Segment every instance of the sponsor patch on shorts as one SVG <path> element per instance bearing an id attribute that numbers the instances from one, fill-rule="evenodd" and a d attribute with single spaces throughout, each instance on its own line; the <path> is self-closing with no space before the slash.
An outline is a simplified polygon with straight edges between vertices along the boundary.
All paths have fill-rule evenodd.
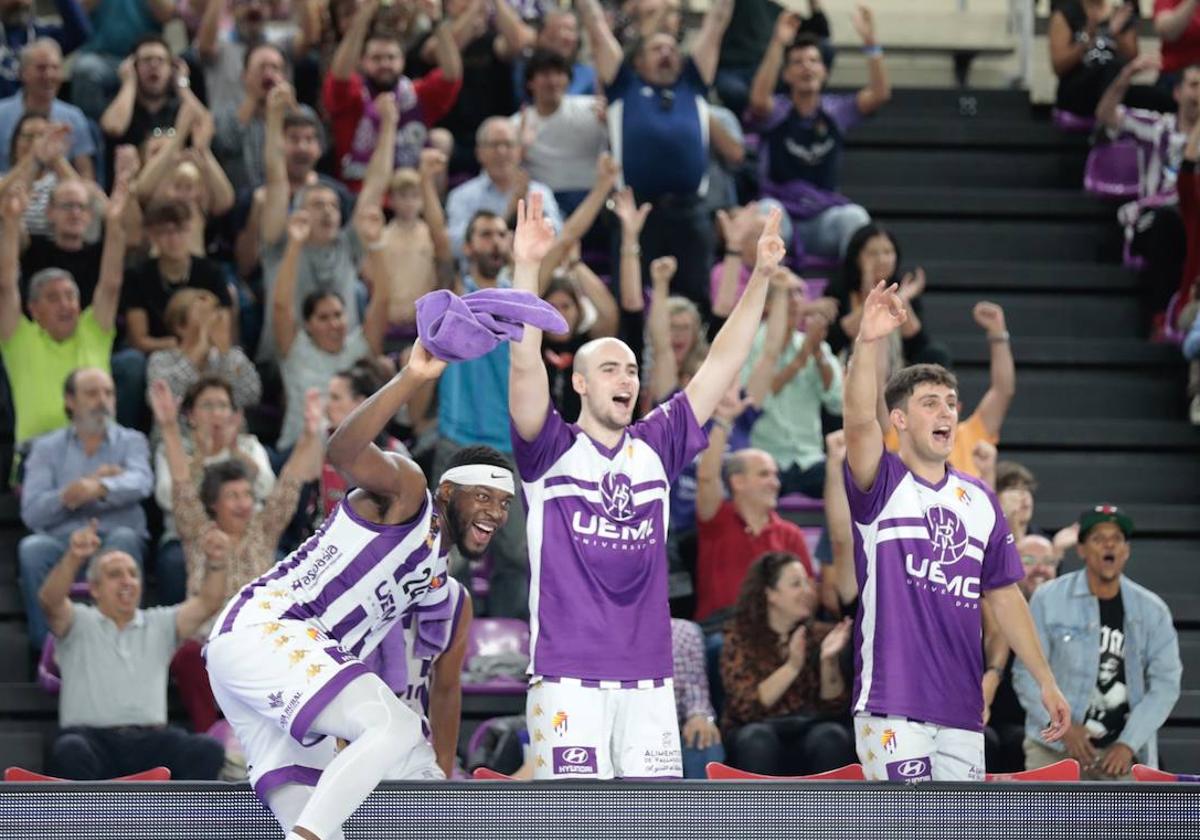
<path id="1" fill-rule="evenodd" d="M 567 747 L 553 747 L 552 752 L 553 773 L 557 775 L 597 775 L 598 769 L 595 747 L 569 746 Z"/>
<path id="2" fill-rule="evenodd" d="M 912 782 L 932 780 L 931 760 L 927 757 L 914 757 L 886 764 L 887 780 Z"/>

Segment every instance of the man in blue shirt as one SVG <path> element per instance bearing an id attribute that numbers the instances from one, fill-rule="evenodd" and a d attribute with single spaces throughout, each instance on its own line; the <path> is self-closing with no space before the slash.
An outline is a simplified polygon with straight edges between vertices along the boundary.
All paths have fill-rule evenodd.
<path id="1" fill-rule="evenodd" d="M 33 0 L 0 0 L 0 97 L 8 97 L 18 92 L 21 86 L 19 58 L 22 49 L 38 38 L 50 38 L 58 43 L 63 53 L 71 53 L 91 36 L 91 25 L 77 0 L 55 0 L 55 6 L 61 20 L 61 24 L 48 24 L 37 21 L 33 16 Z"/>
<path id="2" fill-rule="evenodd" d="M 716 70 L 720 41 L 732 14 L 733 0 L 714 0 L 697 35 L 691 56 L 685 57 L 674 37 L 662 31 L 649 35 L 634 47 L 630 59 L 626 59 L 596 0 L 582 0 L 577 7 L 589 35 L 597 72 L 610 100 L 607 113 L 613 155 L 622 166 L 625 183 L 633 189 L 637 201 L 654 205 L 641 232 L 643 273 L 655 257 L 670 255 L 678 259 L 675 287 L 706 311 L 709 307 L 708 281 L 713 245 L 712 224 L 704 210 L 710 119 L 706 98 Z"/>
<path id="3" fill-rule="evenodd" d="M 63 54 L 57 42 L 49 38 L 40 38 L 22 48 L 20 56 L 20 78 L 22 87 L 11 95 L 0 100 L 0 171 L 8 171 L 14 163 L 10 158 L 13 134 L 20 119 L 27 112 L 48 115 L 50 122 L 65 124 L 70 128 L 66 158 L 83 178 L 90 179 L 94 177 L 93 156 L 98 152 L 86 118 L 78 108 L 59 99 L 58 95 L 63 81 Z"/>
<path id="4" fill-rule="evenodd" d="M 121 550 L 141 564 L 147 535 L 146 518 L 140 503 L 152 493 L 153 481 L 147 438 L 141 433 L 115 424 L 115 389 L 110 375 L 96 368 L 83 368 L 72 372 L 64 385 L 65 404 L 71 425 L 37 438 L 25 463 L 25 476 L 21 497 L 21 515 L 26 526 L 35 533 L 21 540 L 18 550 L 22 593 L 28 618 L 31 644 L 39 650 L 47 633 L 47 621 L 39 605 L 38 592 L 47 575 L 67 550 L 72 532 L 95 521 L 101 541 L 101 553 Z"/>

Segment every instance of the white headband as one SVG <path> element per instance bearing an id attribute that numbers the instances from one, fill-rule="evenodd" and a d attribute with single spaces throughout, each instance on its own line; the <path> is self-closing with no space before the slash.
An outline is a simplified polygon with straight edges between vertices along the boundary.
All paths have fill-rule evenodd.
<path id="1" fill-rule="evenodd" d="M 464 485 L 484 486 L 515 494 L 515 486 L 512 472 L 508 468 L 479 464 L 465 464 L 446 470 L 442 475 L 440 481 Z"/>

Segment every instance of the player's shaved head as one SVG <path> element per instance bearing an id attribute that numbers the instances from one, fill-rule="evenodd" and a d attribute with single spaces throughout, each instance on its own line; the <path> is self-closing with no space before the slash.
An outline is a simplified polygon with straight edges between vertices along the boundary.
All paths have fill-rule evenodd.
<path id="1" fill-rule="evenodd" d="M 602 337 L 588 342 L 581 347 L 574 356 L 573 367 L 573 373 L 586 375 L 593 359 L 599 354 L 608 357 L 609 353 L 616 354 L 618 361 L 627 361 L 631 359 L 636 365 L 637 361 L 631 349 L 625 342 L 613 337 Z"/>

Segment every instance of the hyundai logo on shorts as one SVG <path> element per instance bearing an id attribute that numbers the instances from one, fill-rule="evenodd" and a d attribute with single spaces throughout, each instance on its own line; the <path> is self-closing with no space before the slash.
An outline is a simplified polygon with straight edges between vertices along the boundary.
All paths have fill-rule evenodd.
<path id="1" fill-rule="evenodd" d="M 554 775 L 595 775 L 598 771 L 597 766 L 596 751 L 594 747 L 570 746 L 568 747 L 556 747 L 552 749 L 552 763 Z"/>
<path id="2" fill-rule="evenodd" d="M 567 748 L 562 755 L 562 759 L 568 763 L 573 764 L 581 764 L 586 763 L 589 757 L 588 751 L 583 748 Z"/>
<path id="3" fill-rule="evenodd" d="M 931 766 L 928 757 L 906 759 L 886 764 L 887 778 L 894 781 L 916 781 L 931 780 Z"/>

